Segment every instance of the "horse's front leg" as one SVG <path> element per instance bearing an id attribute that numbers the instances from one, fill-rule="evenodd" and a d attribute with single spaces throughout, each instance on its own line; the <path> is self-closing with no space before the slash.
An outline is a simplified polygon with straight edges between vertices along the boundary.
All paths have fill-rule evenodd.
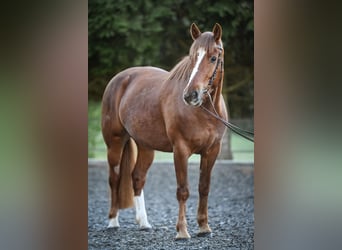
<path id="1" fill-rule="evenodd" d="M 198 234 L 201 235 L 211 233 L 211 230 L 208 224 L 208 197 L 210 186 L 211 172 L 215 162 L 218 154 L 220 150 L 220 143 L 212 148 L 208 151 L 201 155 L 200 169 L 199 188 L 199 201 L 198 206 L 197 221 L 199 226 L 199 230 Z"/>
<path id="2" fill-rule="evenodd" d="M 188 163 L 187 163 L 190 153 L 187 147 L 183 145 L 178 145 L 174 147 L 174 160 L 175 168 L 177 183 L 177 198 L 179 205 L 179 213 L 177 222 L 176 226 L 177 232 L 176 239 L 186 239 L 190 238 L 187 228 L 186 213 L 186 202 L 189 196 L 189 192 L 187 172 L 187 167 Z"/>

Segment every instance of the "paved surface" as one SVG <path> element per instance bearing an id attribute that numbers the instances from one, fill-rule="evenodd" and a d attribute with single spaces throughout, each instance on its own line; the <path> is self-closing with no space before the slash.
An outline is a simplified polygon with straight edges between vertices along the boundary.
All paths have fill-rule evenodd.
<path id="1" fill-rule="evenodd" d="M 107 166 L 105 162 L 90 163 L 88 169 L 88 249 L 176 249 L 253 249 L 254 239 L 254 176 L 253 165 L 247 164 L 223 163 L 217 163 L 212 171 L 211 187 L 209 198 L 209 224 L 213 232 L 210 236 L 200 237 L 196 235 L 198 228 L 196 218 L 198 191 L 199 168 L 198 164 L 190 164 L 188 173 L 190 185 L 190 196 L 187 203 L 187 216 L 189 233 L 192 238 L 188 240 L 174 241 L 176 233 L 175 226 L 178 213 L 178 203 L 176 199 L 176 182 L 174 168 L 172 163 L 154 163 L 149 170 L 144 190 L 147 214 L 149 221 L 153 228 L 148 231 L 139 230 L 138 226 L 135 222 L 135 212 L 133 208 L 120 211 L 119 223 L 121 227 L 117 229 L 107 229 L 107 217 L 109 209 L 109 190 L 107 182 Z"/>

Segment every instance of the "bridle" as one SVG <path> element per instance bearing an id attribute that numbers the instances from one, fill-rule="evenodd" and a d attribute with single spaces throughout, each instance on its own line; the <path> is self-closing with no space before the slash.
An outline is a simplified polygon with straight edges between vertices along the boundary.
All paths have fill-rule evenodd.
<path id="1" fill-rule="evenodd" d="M 221 117 L 219 115 L 215 108 L 210 92 L 212 91 L 212 86 L 214 81 L 216 77 L 217 71 L 219 64 L 221 65 L 220 70 L 221 68 L 221 72 L 223 72 L 223 60 L 221 60 L 222 52 L 223 51 L 222 47 L 217 47 L 220 51 L 217 59 L 217 63 L 214 71 L 212 76 L 210 78 L 208 83 L 208 87 L 205 89 L 203 93 L 208 95 L 208 98 L 212 107 L 214 111 L 214 112 L 211 111 L 202 105 L 200 107 L 209 114 L 218 120 L 222 122 L 225 126 L 229 128 L 234 132 L 248 140 L 254 142 L 254 133 L 249 131 L 244 130 L 229 122 L 225 120 Z M 222 73 L 220 76 L 220 82 L 222 82 Z"/>
<path id="2" fill-rule="evenodd" d="M 215 69 L 212 76 L 210 77 L 208 85 L 210 87 L 212 87 L 214 81 L 216 77 L 217 71 L 219 64 L 221 65 L 221 73 L 223 70 L 223 60 L 221 60 L 222 53 L 223 49 L 222 47 L 217 47 L 220 51 L 218 56 L 217 61 L 215 68 Z M 222 78 L 222 75 L 221 76 Z"/>

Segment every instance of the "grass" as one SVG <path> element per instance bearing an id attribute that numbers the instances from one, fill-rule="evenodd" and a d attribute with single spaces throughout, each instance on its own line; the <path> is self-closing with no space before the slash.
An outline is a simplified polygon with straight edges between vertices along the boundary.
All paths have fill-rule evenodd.
<path id="1" fill-rule="evenodd" d="M 101 130 L 100 122 L 101 116 L 101 104 L 98 102 L 89 101 L 88 106 L 88 158 L 106 159 L 106 147 L 102 137 Z M 231 139 L 231 145 L 233 156 L 233 160 L 244 161 L 254 161 L 254 143 L 251 142 L 235 134 L 232 134 Z M 167 153 L 156 151 L 155 160 L 166 161 L 172 161 L 173 157 L 172 153 Z M 201 156 L 197 155 L 194 155 L 190 157 L 190 161 L 198 162 Z"/>

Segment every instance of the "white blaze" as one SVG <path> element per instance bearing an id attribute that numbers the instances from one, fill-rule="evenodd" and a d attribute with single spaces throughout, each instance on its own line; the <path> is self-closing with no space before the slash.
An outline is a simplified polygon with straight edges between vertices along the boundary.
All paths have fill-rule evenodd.
<path id="1" fill-rule="evenodd" d="M 186 91 L 189 86 L 189 85 L 194 77 L 198 71 L 199 66 L 204 57 L 206 53 L 205 49 L 203 48 L 199 48 L 197 52 L 197 58 L 196 63 L 193 69 L 188 83 L 185 89 Z"/>

